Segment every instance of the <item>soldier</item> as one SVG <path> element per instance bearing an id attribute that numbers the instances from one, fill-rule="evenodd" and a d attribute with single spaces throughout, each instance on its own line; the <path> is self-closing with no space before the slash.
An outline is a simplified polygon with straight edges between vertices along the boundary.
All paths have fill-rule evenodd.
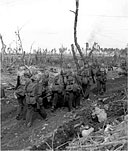
<path id="1" fill-rule="evenodd" d="M 106 79 L 107 81 L 106 76 L 106 72 L 102 67 L 101 70 L 99 66 L 96 73 L 97 81 L 97 86 L 98 94 L 103 94 L 106 90 Z"/>
<path id="2" fill-rule="evenodd" d="M 96 75 L 97 87 L 97 91 L 99 95 L 101 92 L 101 71 L 99 66 L 97 68 Z"/>
<path id="3" fill-rule="evenodd" d="M 85 69 L 84 67 L 84 71 L 80 74 L 82 74 L 82 87 L 84 94 L 84 98 L 87 99 L 89 98 L 90 88 L 90 76 L 88 67 L 86 67 Z"/>
<path id="4" fill-rule="evenodd" d="M 75 98 L 73 90 L 74 80 L 74 79 L 71 72 L 68 72 L 67 75 L 66 80 L 65 84 L 66 82 L 66 87 L 65 91 L 64 100 L 65 104 L 67 101 L 69 113 L 72 109 L 74 104 L 75 107 L 77 105 L 75 104 L 77 103 L 73 102 Z"/>
<path id="5" fill-rule="evenodd" d="M 52 112 L 55 111 L 55 110 L 58 104 L 60 107 L 63 103 L 63 91 L 64 87 L 62 79 L 62 77 L 63 76 L 59 75 L 55 77 L 52 89 L 52 109 L 51 110 Z"/>
<path id="6" fill-rule="evenodd" d="M 15 93 L 14 91 L 15 98 L 17 98 L 19 106 L 18 109 L 18 113 L 16 117 L 17 120 L 21 120 L 22 118 L 25 119 L 26 117 L 26 106 L 25 91 L 25 86 L 27 82 L 28 82 L 31 75 L 27 72 L 25 74 L 25 69 L 21 69 L 21 67 L 17 74 L 17 84 L 15 88 Z"/>
<path id="7" fill-rule="evenodd" d="M 93 65 L 90 65 L 89 71 L 90 69 L 90 75 L 94 84 L 95 84 L 95 71 Z"/>
<path id="8" fill-rule="evenodd" d="M 101 68 L 101 93 L 102 95 L 105 91 L 106 93 L 106 86 L 107 76 L 106 72 L 104 68 Z"/>
<path id="9" fill-rule="evenodd" d="M 48 108 L 50 106 L 50 102 L 48 102 L 48 98 L 46 97 L 49 92 L 48 86 L 49 78 L 49 74 L 47 71 L 43 77 L 41 84 L 42 84 L 42 92 L 43 104 L 44 108 Z"/>
<path id="10" fill-rule="evenodd" d="M 36 77 L 37 76 L 32 76 L 31 78 L 31 82 L 30 80 L 29 82 L 26 86 L 25 88 L 26 92 L 26 97 L 27 111 L 26 118 L 27 126 L 30 127 L 31 127 L 31 126 L 33 122 L 33 116 L 36 110 L 44 119 L 48 116 L 47 115 L 43 107 L 41 95 L 42 95 L 42 86 L 38 81 L 38 76 Z"/>
<path id="11" fill-rule="evenodd" d="M 77 83 L 76 79 L 73 85 L 73 90 L 74 98 L 73 103 L 73 107 L 78 108 L 80 105 L 81 94 L 81 90 L 78 84 Z"/>

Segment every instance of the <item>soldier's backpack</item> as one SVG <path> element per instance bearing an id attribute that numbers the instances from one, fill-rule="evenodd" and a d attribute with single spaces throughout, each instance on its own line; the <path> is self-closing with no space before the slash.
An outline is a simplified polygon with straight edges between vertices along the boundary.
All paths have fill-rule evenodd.
<path id="1" fill-rule="evenodd" d="M 82 82 L 83 84 L 87 84 L 88 82 L 88 78 L 86 77 L 82 77 Z"/>

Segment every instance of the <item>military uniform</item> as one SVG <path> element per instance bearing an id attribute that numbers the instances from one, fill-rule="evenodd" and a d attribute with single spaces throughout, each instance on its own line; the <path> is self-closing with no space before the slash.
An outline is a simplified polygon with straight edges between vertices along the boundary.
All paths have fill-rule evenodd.
<path id="1" fill-rule="evenodd" d="M 26 105 L 25 90 L 25 86 L 28 81 L 29 81 L 29 77 L 30 75 L 26 73 L 25 74 L 22 70 L 22 74 L 21 72 L 18 72 L 17 77 L 17 83 L 14 94 L 15 94 L 16 98 L 17 98 L 19 107 L 18 108 L 18 113 L 16 117 L 17 120 L 19 120 L 23 118 L 24 120 L 26 117 L 26 109 L 27 109 Z"/>
<path id="2" fill-rule="evenodd" d="M 26 118 L 27 126 L 30 127 L 32 125 L 33 121 L 33 116 L 36 110 L 43 118 L 45 118 L 47 117 L 47 115 L 43 107 L 41 95 L 42 95 L 42 88 L 40 83 L 39 85 L 39 82 L 34 78 L 36 77 L 32 77 L 28 84 L 27 84 L 25 88 L 26 92 L 25 95 L 26 93 L 26 97 L 27 111 Z"/>
<path id="3" fill-rule="evenodd" d="M 66 83 L 66 87 L 65 91 L 64 100 L 65 104 L 67 101 L 68 106 L 68 110 L 71 111 L 73 107 L 73 103 L 75 105 L 73 102 L 74 99 L 73 86 L 74 83 L 73 78 L 71 75 L 67 75 Z"/>
<path id="4" fill-rule="evenodd" d="M 89 71 L 90 69 L 90 75 L 94 84 L 95 84 L 95 71 L 93 66 L 90 66 Z"/>
<path id="5" fill-rule="evenodd" d="M 101 93 L 107 92 L 106 91 L 106 87 L 107 75 L 105 70 L 103 68 L 103 71 L 101 71 L 101 80 L 102 78 L 101 83 Z"/>
<path id="6" fill-rule="evenodd" d="M 84 97 L 87 99 L 89 97 L 90 89 L 90 74 L 89 69 L 84 69 L 84 71 L 82 73 L 82 81 L 81 79 L 82 83 L 82 87 L 84 92 Z"/>
<path id="7" fill-rule="evenodd" d="M 101 70 L 99 67 L 96 73 L 97 81 L 97 86 L 98 94 L 101 94 L 106 91 L 106 82 L 107 78 L 106 80 L 106 74 L 105 70 L 101 71 Z"/>
<path id="8" fill-rule="evenodd" d="M 45 75 L 46 76 L 42 79 L 42 83 L 41 81 L 40 84 L 42 87 L 42 101 L 44 108 L 48 108 L 50 104 L 50 102 L 49 102 L 47 97 L 45 96 L 49 94 L 49 86 L 48 88 L 49 77 Z M 40 86 L 40 88 L 41 88 L 41 87 Z"/>
<path id="9" fill-rule="evenodd" d="M 75 80 L 75 83 L 73 85 L 73 90 L 74 98 L 73 103 L 73 107 L 78 108 L 80 105 L 81 95 L 80 91 L 81 91 L 79 86 L 76 82 Z"/>
<path id="10" fill-rule="evenodd" d="M 58 104 L 58 106 L 64 105 L 63 104 L 63 94 L 64 86 L 63 82 L 62 77 L 61 75 L 57 75 L 59 76 L 55 77 L 54 82 L 52 88 L 52 109 L 50 110 L 54 111 Z"/>

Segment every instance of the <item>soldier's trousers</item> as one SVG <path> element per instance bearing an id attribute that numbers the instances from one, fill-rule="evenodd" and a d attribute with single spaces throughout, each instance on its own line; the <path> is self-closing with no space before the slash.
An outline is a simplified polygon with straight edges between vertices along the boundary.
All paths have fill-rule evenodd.
<path id="1" fill-rule="evenodd" d="M 101 82 L 101 90 L 102 92 L 106 92 L 106 82 Z"/>
<path id="2" fill-rule="evenodd" d="M 55 107 L 60 106 L 60 108 L 63 104 L 63 98 L 61 93 L 55 92 L 53 94 L 52 107 L 53 108 L 57 108 Z"/>
<path id="3" fill-rule="evenodd" d="M 37 104 L 28 104 L 27 107 L 26 122 L 31 124 L 29 125 L 32 125 L 34 119 L 33 119 L 35 112 L 38 112 L 41 116 L 41 117 L 45 119 L 47 116 L 47 114 L 43 106 L 39 106 L 41 107 L 37 109 Z"/>
<path id="4" fill-rule="evenodd" d="M 27 106 L 26 103 L 25 96 L 22 96 L 17 98 L 19 107 L 18 108 L 18 113 L 16 119 L 19 120 L 23 118 L 24 120 L 26 117 Z"/>
<path id="5" fill-rule="evenodd" d="M 38 99 L 38 100 L 36 108 L 36 110 L 41 116 L 41 117 L 45 119 L 47 116 L 47 114 L 44 107 L 43 100 L 40 96 Z"/>
<path id="6" fill-rule="evenodd" d="M 64 99 L 66 103 L 67 101 L 68 106 L 68 110 L 71 111 L 73 107 L 74 102 L 73 104 L 74 99 L 74 95 L 72 91 L 70 92 L 71 91 L 67 92 L 66 93 Z"/>
<path id="7" fill-rule="evenodd" d="M 99 95 L 101 92 L 101 84 L 100 80 L 97 80 L 97 91 Z"/>
<path id="8" fill-rule="evenodd" d="M 100 82 L 102 81 L 97 80 L 97 86 L 98 94 L 100 94 L 104 92 L 106 92 L 106 83 L 104 82 Z"/>
<path id="9" fill-rule="evenodd" d="M 85 100 L 86 99 L 88 99 L 90 91 L 90 84 L 86 84 L 82 85 L 82 86 L 84 93 Z"/>
<path id="10" fill-rule="evenodd" d="M 34 112 L 35 114 L 36 104 L 28 104 L 27 107 L 26 120 L 26 122 L 32 124 L 33 120 Z"/>
<path id="11" fill-rule="evenodd" d="M 42 100 L 44 108 L 48 108 L 50 103 L 48 101 L 47 96 L 46 98 L 47 93 L 45 92 L 42 93 L 42 98 L 45 98 Z"/>
<path id="12" fill-rule="evenodd" d="M 81 96 L 79 92 L 74 92 L 73 107 L 75 107 L 75 108 L 80 106 L 80 102 Z"/>

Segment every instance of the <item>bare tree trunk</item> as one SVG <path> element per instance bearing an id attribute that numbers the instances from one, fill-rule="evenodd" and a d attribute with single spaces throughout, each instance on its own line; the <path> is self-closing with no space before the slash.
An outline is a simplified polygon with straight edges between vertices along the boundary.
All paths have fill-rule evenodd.
<path id="1" fill-rule="evenodd" d="M 20 35 L 19 30 L 16 32 L 15 33 L 18 37 L 18 39 L 20 43 L 20 48 L 22 52 L 22 62 L 24 66 L 25 64 L 25 51 L 23 50 L 22 41 Z"/>
<path id="2" fill-rule="evenodd" d="M 4 59 L 5 56 L 4 56 L 6 52 L 5 53 L 6 46 L 3 41 L 2 35 L 0 33 L 0 39 L 2 44 L 1 53 L 1 64 L 3 68 L 4 61 L 5 57 Z"/>
<path id="3" fill-rule="evenodd" d="M 80 66 L 79 66 L 77 57 L 74 50 L 74 45 L 72 43 L 71 48 L 74 60 L 76 65 L 77 71 L 80 69 Z"/>
<path id="4" fill-rule="evenodd" d="M 23 49 L 22 42 L 19 31 L 19 29 L 16 33 L 17 37 L 18 35 L 18 39 L 20 42 L 20 46 L 22 51 L 22 55 L 24 53 Z"/>
<path id="5" fill-rule="evenodd" d="M 75 45 L 77 49 L 78 50 L 83 62 L 85 63 L 84 55 L 83 54 L 81 50 L 80 46 L 77 41 L 77 26 L 78 16 L 79 4 L 79 0 L 76 0 L 76 10 L 75 14 L 74 27 L 74 39 Z"/>

